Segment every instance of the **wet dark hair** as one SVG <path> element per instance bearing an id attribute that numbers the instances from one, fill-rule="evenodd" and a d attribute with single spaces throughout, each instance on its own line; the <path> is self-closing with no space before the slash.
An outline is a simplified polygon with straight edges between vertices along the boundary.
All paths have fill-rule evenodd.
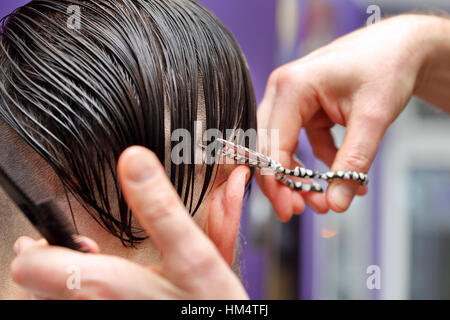
<path id="1" fill-rule="evenodd" d="M 256 109 L 253 89 L 246 61 L 234 37 L 214 15 L 194 0 L 91 0 L 37 0 L 29 3 L 3 19 L 0 46 L 0 119 L 5 122 L 51 165 L 67 190 L 76 196 L 95 220 L 117 237 L 126 245 L 145 239 L 140 230 L 133 228 L 130 213 L 119 187 L 116 171 L 117 160 L 123 150 L 132 145 L 140 145 L 151 148 L 165 164 L 166 138 L 164 127 L 165 105 L 170 111 L 170 131 L 183 127 L 193 133 L 199 105 L 199 91 L 203 95 L 206 113 L 206 129 L 216 128 L 223 132 L 227 129 L 256 129 Z M 189 211 L 194 214 L 214 182 L 217 165 L 206 165 L 203 182 L 196 176 L 195 165 L 176 165 L 170 161 L 170 178 Z M 81 14 L 81 29 L 72 29 L 67 25 L 73 14 L 69 6 L 79 6 Z M 194 181 L 202 186 L 199 201 L 193 201 Z"/>

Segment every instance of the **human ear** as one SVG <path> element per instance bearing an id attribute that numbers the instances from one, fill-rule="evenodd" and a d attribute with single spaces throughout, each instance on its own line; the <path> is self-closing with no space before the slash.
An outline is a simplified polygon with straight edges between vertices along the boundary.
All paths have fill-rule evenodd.
<path id="1" fill-rule="evenodd" d="M 249 168 L 245 166 L 239 166 L 233 170 L 226 181 L 215 189 L 210 196 L 210 202 L 208 208 L 208 216 L 207 233 L 209 237 L 214 243 L 227 263 L 231 265 L 233 261 L 235 244 L 239 229 L 242 206 L 245 191 L 245 187 L 250 174 Z"/>

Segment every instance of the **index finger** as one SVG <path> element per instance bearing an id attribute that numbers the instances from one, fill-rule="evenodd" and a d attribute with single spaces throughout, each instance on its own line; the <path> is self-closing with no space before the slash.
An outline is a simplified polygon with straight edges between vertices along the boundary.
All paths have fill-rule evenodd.
<path id="1" fill-rule="evenodd" d="M 178 293 L 176 288 L 163 278 L 151 272 L 147 268 L 117 257 L 97 254 L 85 254 L 64 248 L 51 246 L 43 246 L 36 243 L 19 254 L 13 261 L 11 265 L 11 271 L 13 279 L 16 283 L 38 296 L 53 299 L 143 299 L 168 298 L 172 296 L 167 293 Z"/>
<path id="2" fill-rule="evenodd" d="M 296 65 L 290 64 L 275 71 L 271 76 L 268 82 L 265 96 L 258 112 L 258 120 L 264 119 L 266 122 L 262 123 L 263 129 L 269 129 L 269 136 L 276 130 L 279 138 L 278 145 L 270 145 L 268 155 L 273 157 L 271 150 L 278 149 L 279 153 L 279 158 L 274 160 L 279 161 L 283 166 L 288 167 L 292 164 L 292 157 L 296 153 L 297 149 L 298 138 L 303 124 L 315 114 L 319 108 L 316 95 L 313 89 L 305 83 L 299 81 L 299 79 L 307 80 L 307 77 L 302 77 L 301 72 Z M 264 192 L 271 202 L 281 221 L 288 221 L 297 207 L 302 207 L 302 197 L 294 197 L 296 193 L 283 185 L 279 184 L 273 176 L 263 176 L 258 178 Z M 308 202 L 314 202 L 312 197 L 307 197 Z M 269 137 L 268 145 L 273 140 Z"/>

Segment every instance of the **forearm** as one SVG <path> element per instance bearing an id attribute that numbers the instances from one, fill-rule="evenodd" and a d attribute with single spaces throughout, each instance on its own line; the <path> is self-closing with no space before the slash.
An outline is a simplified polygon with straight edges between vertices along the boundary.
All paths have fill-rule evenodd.
<path id="1" fill-rule="evenodd" d="M 435 17 L 430 17 L 422 16 L 423 21 L 419 25 L 417 46 L 417 50 L 422 50 L 424 54 L 423 63 L 419 72 L 414 93 L 417 96 L 450 113 L 450 19 Z"/>

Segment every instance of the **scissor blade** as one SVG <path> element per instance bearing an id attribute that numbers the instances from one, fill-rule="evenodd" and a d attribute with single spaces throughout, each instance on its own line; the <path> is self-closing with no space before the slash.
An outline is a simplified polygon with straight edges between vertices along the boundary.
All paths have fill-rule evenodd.
<path id="1" fill-rule="evenodd" d="M 269 167 L 271 163 L 270 159 L 264 155 L 260 153 L 240 145 L 237 145 L 229 141 L 223 139 L 217 138 L 219 139 L 215 139 L 224 146 L 225 154 L 229 150 L 233 150 L 237 154 L 243 157 L 250 165 L 255 166 L 261 168 Z"/>

